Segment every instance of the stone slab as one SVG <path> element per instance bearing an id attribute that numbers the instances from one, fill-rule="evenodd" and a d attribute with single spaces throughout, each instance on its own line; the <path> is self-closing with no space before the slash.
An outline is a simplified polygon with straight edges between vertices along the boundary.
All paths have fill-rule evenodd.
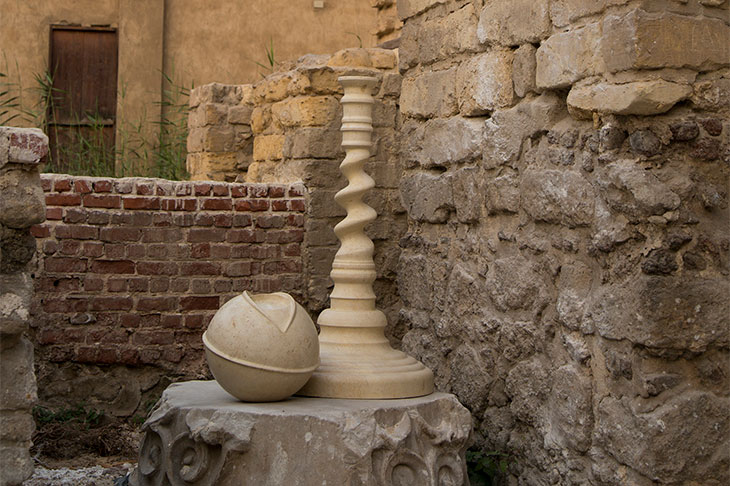
<path id="1" fill-rule="evenodd" d="M 214 381 L 192 381 L 170 385 L 145 425 L 138 468 L 133 474 L 131 484 L 137 486 L 194 485 L 198 486 L 257 485 L 413 485 L 468 484 L 464 457 L 471 431 L 471 415 L 453 395 L 438 393 L 419 398 L 395 400 L 359 400 L 294 397 L 280 402 L 264 403 L 241 403 L 226 392 Z"/>

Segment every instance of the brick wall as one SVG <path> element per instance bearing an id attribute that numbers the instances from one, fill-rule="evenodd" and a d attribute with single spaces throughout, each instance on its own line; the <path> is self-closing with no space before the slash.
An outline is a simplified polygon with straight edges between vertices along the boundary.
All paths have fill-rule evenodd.
<path id="1" fill-rule="evenodd" d="M 78 388 L 66 391 L 55 382 L 85 381 L 96 366 L 154 367 L 156 376 L 187 377 L 207 375 L 202 352 L 201 335 L 212 315 L 225 301 L 243 291 L 264 292 L 285 291 L 302 301 L 302 249 L 305 203 L 303 185 L 280 185 L 180 182 L 138 178 L 116 179 L 86 178 L 47 174 L 42 177 L 47 207 L 47 221 L 31 229 L 38 240 L 39 264 L 36 280 L 36 315 L 34 332 L 41 372 L 41 399 L 63 400 L 72 390 L 76 400 L 105 403 L 89 386 L 88 397 L 77 396 Z M 111 411 L 123 416 L 140 404 L 131 399 L 111 406 Z M 127 390 L 126 394 L 141 397 L 143 390 Z M 114 380 L 112 372 L 97 376 Z M 133 388 L 135 380 L 126 379 Z"/>

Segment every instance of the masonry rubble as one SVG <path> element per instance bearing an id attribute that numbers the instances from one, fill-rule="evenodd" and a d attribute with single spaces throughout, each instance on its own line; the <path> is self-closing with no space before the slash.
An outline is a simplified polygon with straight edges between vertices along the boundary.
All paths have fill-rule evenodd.
<path id="1" fill-rule="evenodd" d="M 0 127 L 0 354 L 0 464 L 0 484 L 4 486 L 19 485 L 33 473 L 33 462 L 29 451 L 35 426 L 31 410 L 37 398 L 33 345 L 26 336 L 31 318 L 30 311 L 33 292 L 32 274 L 34 270 L 33 258 L 37 244 L 29 228 L 45 220 L 45 205 L 38 169 L 48 151 L 48 139 L 40 130 Z"/>

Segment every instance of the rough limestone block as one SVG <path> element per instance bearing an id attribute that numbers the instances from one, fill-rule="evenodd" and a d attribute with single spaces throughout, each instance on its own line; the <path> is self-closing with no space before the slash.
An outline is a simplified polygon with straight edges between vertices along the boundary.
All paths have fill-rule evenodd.
<path id="1" fill-rule="evenodd" d="M 417 59 L 423 64 L 430 63 L 464 51 L 476 51 L 479 47 L 479 41 L 477 35 L 477 29 L 478 17 L 472 4 L 467 5 L 444 17 L 423 21 L 415 30 L 416 40 Z M 408 32 L 414 32 L 410 28 Z"/>
<path id="2" fill-rule="evenodd" d="M 580 18 L 598 13 L 610 6 L 626 4 L 630 0 L 594 0 L 590 1 L 580 0 L 552 0 L 550 4 L 550 17 L 553 23 L 557 27 L 562 27 L 566 26 L 571 22 Z"/>
<path id="3" fill-rule="evenodd" d="M 519 97 L 523 97 L 528 93 L 535 90 L 536 86 L 536 53 L 537 49 L 531 44 L 524 44 L 514 51 L 514 56 L 512 64 L 512 72 L 514 93 Z"/>
<path id="4" fill-rule="evenodd" d="M 730 61 L 730 26 L 720 20 L 698 17 L 690 17 L 668 13 L 648 13 L 642 10 L 634 10 L 622 16 L 608 16 L 603 22 L 604 35 L 601 41 L 601 54 L 609 71 L 614 72 L 630 69 L 679 68 L 690 68 L 705 70 L 727 65 Z"/>
<path id="5" fill-rule="evenodd" d="M 599 83 L 586 86 L 573 86 L 567 98 L 568 107 L 572 114 L 578 118 L 590 119 L 593 112 L 623 115 L 654 115 L 667 112 L 678 102 L 688 98 L 692 93 L 691 86 L 660 80 L 653 80 L 649 81 L 640 81 L 623 84 Z"/>
<path id="6" fill-rule="evenodd" d="M 401 0 L 397 2 L 398 15 L 400 19 L 404 20 L 424 11 L 433 5 L 446 3 L 446 0 Z"/>
<path id="7" fill-rule="evenodd" d="M 599 73 L 605 70 L 604 60 L 600 57 L 601 27 L 600 23 L 592 23 L 583 27 L 553 35 L 541 44 L 536 53 L 536 83 L 538 88 L 558 88 L 565 87 L 587 76 Z"/>
<path id="8" fill-rule="evenodd" d="M 37 399 L 36 381 L 33 369 L 33 346 L 27 339 L 23 338 L 17 341 L 17 345 L 11 348 L 3 350 L 3 356 L 0 362 L 0 408 L 6 410 L 30 409 Z"/>
<path id="9" fill-rule="evenodd" d="M 255 161 L 272 160 L 280 160 L 283 155 L 283 148 L 286 136 L 282 135 L 262 135 L 254 138 L 254 145 L 253 156 Z"/>
<path id="10" fill-rule="evenodd" d="M 228 486 L 276 484 L 307 486 L 358 484 L 363 486 L 381 484 L 407 485 L 448 484 L 460 485 L 466 482 L 465 453 L 471 429 L 471 414 L 451 395 L 437 393 L 421 398 L 402 400 L 351 400 L 304 398 L 296 397 L 282 402 L 266 403 L 239 403 L 212 381 L 194 381 L 171 385 L 164 393 L 157 407 L 144 426 L 145 434 L 141 445 L 139 465 L 130 482 L 136 486 L 157 486 L 163 484 L 183 484 L 199 486 Z"/>
<path id="11" fill-rule="evenodd" d="M 404 161 L 420 164 L 422 168 L 448 167 L 454 164 L 470 161 L 479 156 L 483 138 L 484 124 L 483 119 L 474 119 L 459 117 L 454 117 L 446 119 L 434 119 L 424 123 L 414 122 L 418 125 L 404 139 L 405 149 L 402 155 Z"/>
<path id="12" fill-rule="evenodd" d="M 40 181 L 40 177 L 37 171 L 17 170 L 10 170 L 0 175 L 0 223 L 6 226 L 17 229 L 26 228 L 45 220 L 45 198 Z"/>
<path id="13" fill-rule="evenodd" d="M 487 1 L 481 13 L 478 28 L 479 42 L 509 46 L 537 42 L 548 35 L 550 27 L 550 21 L 548 5 L 548 0 L 520 0 L 502 1 L 493 0 Z"/>
<path id="14" fill-rule="evenodd" d="M 418 76 L 405 78 L 403 82 L 400 102 L 401 112 L 408 116 L 428 118 L 437 116 L 442 117 L 455 115 L 457 111 L 456 74 L 456 67 L 447 70 L 431 72 L 427 72 Z"/>
<path id="15" fill-rule="evenodd" d="M 457 82 L 459 97 L 459 109 L 462 115 L 473 116 L 487 113 L 495 109 L 509 106 L 513 103 L 514 95 L 512 80 L 512 68 L 514 53 L 510 50 L 493 50 L 474 57 L 459 66 L 457 73 Z"/>
<path id="16" fill-rule="evenodd" d="M 8 137 L 7 154 L 7 159 L 2 155 L 4 142 L 0 141 L 0 167 L 7 162 L 22 164 L 37 165 L 48 153 L 48 138 L 40 129 L 30 128 L 0 127 L 0 134 L 5 133 L 0 138 Z"/>
<path id="17" fill-rule="evenodd" d="M 526 212 L 536 220 L 571 227 L 590 225 L 593 221 L 595 195 L 590 183 L 577 172 L 554 170 L 529 170 L 523 177 L 521 185 L 521 199 Z"/>
<path id="18" fill-rule="evenodd" d="M 289 99 L 273 104 L 271 108 L 272 116 L 278 123 L 284 127 L 300 127 L 323 126 L 335 120 L 339 105 L 338 101 L 332 96 L 309 96 Z"/>
<path id="19" fill-rule="evenodd" d="M 4 444 L 0 445 L 0 482 L 0 486 L 17 486 L 33 474 L 33 461 L 29 452 L 30 444 L 21 443 L 19 444 L 8 445 Z"/>
<path id="20" fill-rule="evenodd" d="M 455 209 L 454 204 L 450 177 L 445 175 L 437 176 L 426 173 L 417 173 L 402 177 L 400 189 L 403 204 L 411 218 L 417 221 L 427 222 L 435 224 L 441 224 L 447 221 L 451 212 Z"/>

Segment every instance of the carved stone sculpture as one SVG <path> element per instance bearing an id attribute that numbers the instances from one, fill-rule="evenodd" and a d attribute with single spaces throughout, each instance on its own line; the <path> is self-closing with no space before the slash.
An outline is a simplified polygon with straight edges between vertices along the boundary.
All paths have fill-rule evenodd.
<path id="1" fill-rule="evenodd" d="M 281 400 L 293 394 L 303 386 L 319 363 L 318 356 L 319 351 L 316 328 L 306 311 L 287 294 L 279 293 L 251 295 L 244 292 L 223 305 L 215 315 L 203 336 L 207 361 L 213 375 L 225 390 L 241 400 L 261 402 Z"/>
<path id="2" fill-rule="evenodd" d="M 144 436 L 138 467 L 131 479 L 132 486 L 211 486 L 278 485 L 319 486 L 323 484 L 370 486 L 454 486 L 466 484 L 465 454 L 471 430 L 471 415 L 451 394 L 435 393 L 426 397 L 403 400 L 326 400 L 298 397 L 275 403 L 242 403 L 225 393 L 215 381 L 194 381 L 171 385 L 164 393 L 158 405 L 144 426 Z"/>
<path id="3" fill-rule="evenodd" d="M 347 210 L 346 218 L 335 226 L 335 232 L 342 243 L 334 259 L 331 275 L 334 282 L 330 307 L 321 313 L 318 320 L 320 327 L 320 366 L 306 385 L 299 393 L 307 396 L 341 398 L 402 398 L 426 395 L 433 392 L 433 373 L 414 358 L 391 348 L 383 330 L 387 323 L 385 315 L 375 307 L 376 297 L 371 287 L 377 275 L 373 258 L 374 245 L 364 232 L 364 226 L 376 219 L 376 211 L 362 201 L 363 195 L 375 185 L 374 181 L 362 168 L 371 155 L 372 109 L 374 101 L 371 93 L 376 81 L 375 77 L 347 76 L 338 78 L 344 89 L 343 104 L 342 144 L 347 154 L 340 167 L 350 183 L 335 195 L 335 201 Z"/>

